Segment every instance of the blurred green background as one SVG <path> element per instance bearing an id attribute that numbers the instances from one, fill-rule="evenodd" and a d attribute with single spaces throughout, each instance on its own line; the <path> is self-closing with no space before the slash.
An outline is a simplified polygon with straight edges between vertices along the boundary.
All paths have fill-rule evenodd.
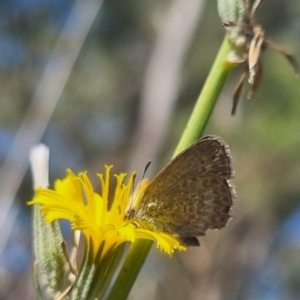
<path id="1" fill-rule="evenodd" d="M 34 299 L 30 273 L 32 259 L 30 209 L 25 204 L 32 196 L 32 184 L 28 164 L 28 152 L 32 145 L 41 141 L 50 147 L 50 181 L 64 176 L 67 167 L 75 171 L 88 170 L 96 185 L 96 172 L 102 172 L 104 164 L 114 164 L 116 172 L 136 170 L 140 175 L 148 160 L 154 161 L 147 176 L 152 177 L 169 159 L 180 136 L 225 34 L 218 16 L 216 1 L 184 0 L 163 1 L 151 0 L 104 1 L 40 0 L 11 0 L 0 2 L 0 228 L 0 299 Z M 227 81 L 205 133 L 220 135 L 229 145 L 233 155 L 236 174 L 235 184 L 238 196 L 233 211 L 234 218 L 226 228 L 217 232 L 212 231 L 200 240 L 202 247 L 189 249 L 186 253 L 176 253 L 172 259 L 153 248 L 130 295 L 130 299 L 192 299 L 300 299 L 300 82 L 283 56 L 268 49 L 262 56 L 264 71 L 262 85 L 252 101 L 246 100 L 247 84 L 235 116 L 231 118 L 232 92 L 242 70 L 241 66 L 234 70 Z M 267 37 L 290 49 L 300 61 L 300 1 L 267 0 L 258 12 L 257 19 L 265 27 Z"/>

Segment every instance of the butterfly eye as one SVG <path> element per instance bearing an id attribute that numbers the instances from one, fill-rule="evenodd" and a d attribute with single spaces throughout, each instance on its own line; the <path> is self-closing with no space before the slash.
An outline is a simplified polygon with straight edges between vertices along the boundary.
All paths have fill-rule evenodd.
<path id="1" fill-rule="evenodd" d="M 135 209 L 133 208 L 131 208 L 127 210 L 125 215 L 125 219 L 130 219 L 134 218 L 135 214 Z"/>

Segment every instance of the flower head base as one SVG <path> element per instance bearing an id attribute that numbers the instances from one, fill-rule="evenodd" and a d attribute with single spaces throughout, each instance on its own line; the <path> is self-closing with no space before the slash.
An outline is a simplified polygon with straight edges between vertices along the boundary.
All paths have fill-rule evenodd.
<path id="1" fill-rule="evenodd" d="M 110 191 L 110 173 L 112 166 L 105 166 L 105 174 L 98 174 L 100 181 L 101 193 L 95 192 L 86 172 L 82 172 L 77 176 L 70 170 L 67 171 L 67 176 L 62 180 L 56 180 L 54 190 L 43 188 L 36 189 L 36 196 L 28 204 L 41 204 L 41 210 L 47 222 L 51 222 L 57 219 L 66 219 L 70 221 L 72 229 L 82 231 L 86 239 L 86 243 L 93 249 L 94 256 L 99 255 L 98 250 L 102 248 L 100 259 L 110 250 L 127 241 L 133 242 L 139 238 L 152 240 L 157 242 L 157 246 L 160 250 L 172 255 L 175 249 L 182 251 L 187 250 L 178 240 L 167 234 L 153 231 L 139 226 L 126 218 L 126 209 L 130 200 L 133 182 L 135 177 L 135 173 L 131 174 L 126 184 L 123 182 L 126 176 L 125 172 L 114 176 L 116 179 L 116 184 L 112 198 Z M 135 197 L 140 196 L 144 188 L 139 188 Z M 108 199 L 112 199 L 111 203 Z"/>

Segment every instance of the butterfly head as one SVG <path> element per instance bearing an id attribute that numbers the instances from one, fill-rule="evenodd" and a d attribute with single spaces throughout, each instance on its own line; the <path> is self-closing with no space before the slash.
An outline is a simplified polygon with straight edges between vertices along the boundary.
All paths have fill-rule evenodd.
<path id="1" fill-rule="evenodd" d="M 135 216 L 136 211 L 135 210 L 135 209 L 131 207 L 126 211 L 125 215 L 125 219 L 128 220 L 130 220 L 134 218 Z"/>

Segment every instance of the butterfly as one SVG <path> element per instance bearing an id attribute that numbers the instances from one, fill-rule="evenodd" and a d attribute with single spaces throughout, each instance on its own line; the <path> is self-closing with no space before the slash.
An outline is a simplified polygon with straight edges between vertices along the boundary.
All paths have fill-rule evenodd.
<path id="1" fill-rule="evenodd" d="M 131 207 L 127 210 L 126 215 L 128 219 L 132 220 L 141 227 L 146 225 L 160 232 L 164 232 L 179 238 L 184 245 L 188 246 L 200 246 L 197 236 L 205 235 L 206 229 L 219 229 L 224 227 L 230 217 L 230 212 L 235 194 L 235 188 L 230 184 L 229 179 L 233 178 L 234 174 L 231 155 L 228 145 L 218 136 L 209 135 L 204 137 L 193 144 L 170 161 L 147 186 L 140 197 L 134 201 Z"/>

